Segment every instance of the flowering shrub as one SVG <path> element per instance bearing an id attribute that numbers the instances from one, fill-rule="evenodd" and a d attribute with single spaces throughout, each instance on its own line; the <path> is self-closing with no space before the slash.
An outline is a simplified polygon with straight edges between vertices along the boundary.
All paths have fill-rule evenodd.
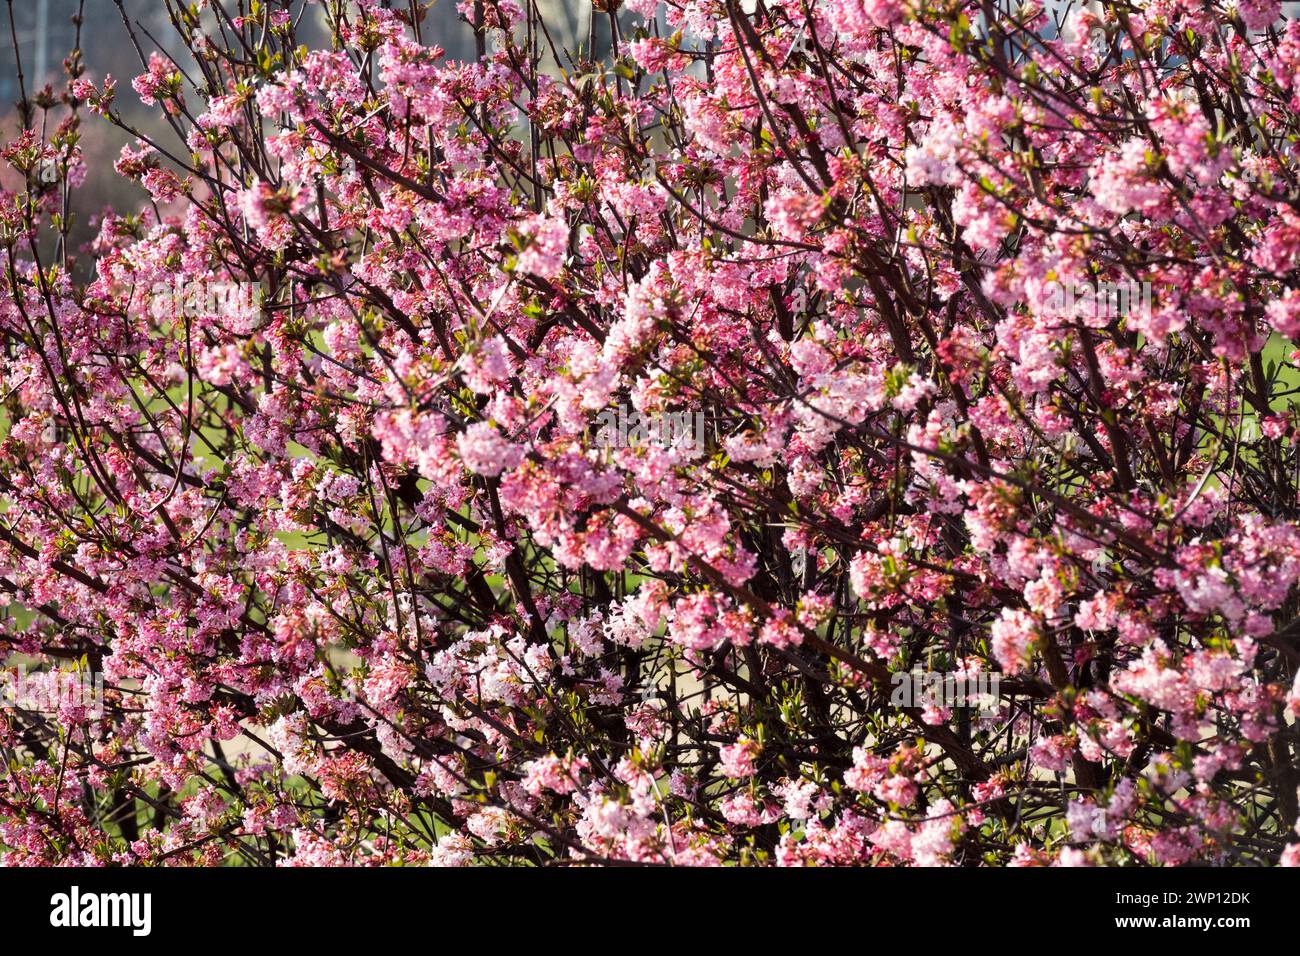
<path id="1" fill-rule="evenodd" d="M 116 163 L 153 201 L 102 216 L 90 250 L 70 249 L 84 123 L 127 124 L 113 78 L 87 78 L 74 55 L 63 91 L 28 92 L 3 154 L 18 182 L 0 201 L 4 413 L 0 463 L 0 588 L 10 609 L 0 646 L 29 665 L 103 674 L 103 711 L 6 709 L 1 718 L 0 838 L 7 863 L 404 864 L 530 863 L 1004 865 L 1297 863 L 1300 416 L 1294 409 L 1300 329 L 1300 31 L 1271 0 L 1120 0 L 1056 12 L 1003 0 L 631 0 L 590 10 L 612 47 L 596 61 L 589 40 L 567 51 L 534 6 L 503 0 L 461 4 L 483 51 L 477 62 L 448 62 L 424 27 L 422 3 L 262 1 L 237 18 L 219 1 L 169 3 L 182 66 L 123 24 L 143 54 L 131 86 L 173 136 L 136 135 Z M 994 712 L 894 698 L 894 677 L 914 670 L 999 677 Z M 610 442 L 599 422 L 623 406 L 649 418 L 703 416 L 703 439 Z M 313 46 L 297 33 L 307 13 L 329 28 Z M 1139 288 L 1126 308 L 1105 290 Z"/>

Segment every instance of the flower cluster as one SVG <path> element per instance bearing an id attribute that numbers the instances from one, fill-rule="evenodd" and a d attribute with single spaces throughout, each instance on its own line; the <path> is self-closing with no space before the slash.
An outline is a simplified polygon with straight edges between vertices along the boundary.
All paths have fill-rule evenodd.
<path id="1" fill-rule="evenodd" d="M 627 861 L 679 865 L 1008 865 L 1298 863 L 1300 636 L 1300 371 L 1300 30 L 1270 1 L 1119 0 L 1051 18 L 1041 5 L 932 0 L 635 0 L 609 19 L 607 50 L 572 51 L 514 0 L 461 4 L 482 54 L 471 63 L 448 59 L 420 23 L 421 5 L 267 0 L 219 28 L 166 0 L 192 69 L 154 52 L 130 85 L 177 141 L 132 127 L 115 102 L 113 80 L 83 77 L 74 57 L 64 96 L 26 105 L 2 157 L 14 172 L 0 198 L 0 653 L 50 671 L 74 665 L 104 678 L 99 712 L 0 710 L 0 851 L 8 864 L 457 864 Z M 116 165 L 151 201 L 102 216 L 86 249 L 68 242 L 82 122 L 117 124 L 135 139 Z M 890 701 L 894 673 L 999 673 L 997 716 Z M 695 443 L 601 441 L 601 421 L 618 409 L 709 424 Z M 1062 289 L 1149 287 L 1150 307 L 1112 315 L 1058 307 Z M 237 315 L 205 289 L 257 289 Z M 299 36 L 304 4 L 329 36 Z M 194 290 L 183 301 L 150 299 L 153 288 Z"/>

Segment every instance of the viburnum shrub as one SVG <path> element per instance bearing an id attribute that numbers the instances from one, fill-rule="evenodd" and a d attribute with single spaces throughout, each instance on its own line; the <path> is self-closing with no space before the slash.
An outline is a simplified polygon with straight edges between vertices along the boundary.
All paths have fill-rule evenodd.
<path id="1" fill-rule="evenodd" d="M 569 50 L 532 0 L 463 2 L 480 54 L 474 63 L 446 59 L 419 3 L 167 0 L 173 33 L 156 41 L 123 18 L 144 70 L 129 85 L 159 116 L 151 131 L 130 126 L 111 77 L 88 77 L 74 52 L 61 91 L 25 91 L 2 155 L 12 169 L 2 199 L 3 442 L 0 446 L 0 584 L 8 609 L 0 650 L 49 684 L 95 674 L 105 690 L 50 707 L 15 694 L 1 717 L 0 838 L 9 864 L 1054 864 L 1297 864 L 1297 662 L 1300 658 L 1300 374 L 1291 336 L 1300 336 L 1300 29 L 1273 0 L 1153 0 L 1053 7 L 1002 0 L 633 0 L 584 6 Z M 71 249 L 86 127 L 107 122 L 136 138 L 115 162 L 153 201 L 100 216 L 92 244 Z M 932 676 L 991 689 L 994 701 L 936 693 Z"/>

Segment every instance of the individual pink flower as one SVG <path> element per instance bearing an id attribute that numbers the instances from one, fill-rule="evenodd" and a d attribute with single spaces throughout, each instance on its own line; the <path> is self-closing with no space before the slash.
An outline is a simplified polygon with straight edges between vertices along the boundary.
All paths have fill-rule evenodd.
<path id="1" fill-rule="evenodd" d="M 993 653 L 1000 665 L 1009 673 L 1015 673 L 1026 668 L 1030 662 L 1036 642 L 1042 638 L 1040 627 L 1036 618 L 1027 612 L 1011 608 L 1004 608 L 999 619 L 992 626 L 990 636 Z"/>
<path id="2" fill-rule="evenodd" d="M 504 437 L 492 422 L 475 422 L 456 436 L 456 448 L 466 467 L 472 472 L 490 477 L 500 475 L 503 471 L 514 468 L 522 459 L 524 450 Z"/>
<path id="3" fill-rule="evenodd" d="M 569 227 L 563 220 L 539 215 L 528 218 L 518 229 L 526 244 L 518 259 L 518 269 L 547 278 L 553 278 L 562 268 L 569 236 Z"/>
<path id="4" fill-rule="evenodd" d="M 754 762 L 760 752 L 760 748 L 757 742 L 748 738 L 742 738 L 735 743 L 719 747 L 720 770 L 726 777 L 733 779 L 741 779 L 753 776 L 756 771 Z"/>

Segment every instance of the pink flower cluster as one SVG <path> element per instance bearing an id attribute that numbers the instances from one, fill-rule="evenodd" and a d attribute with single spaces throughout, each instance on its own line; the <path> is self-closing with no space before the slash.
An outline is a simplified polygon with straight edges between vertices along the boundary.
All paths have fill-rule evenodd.
<path id="1" fill-rule="evenodd" d="M 0 153 L 10 170 L 0 191 L 0 656 L 41 670 L 84 669 L 103 676 L 103 708 L 0 709 L 0 855 L 6 864 L 339 865 L 632 862 L 683 865 L 1060 865 L 1299 864 L 1300 421 L 1295 408 L 1300 323 L 1300 28 L 1269 1 L 1077 5 L 1059 32 L 1040 7 L 943 0 L 633 1 L 607 62 L 552 69 L 535 4 L 461 4 L 484 54 L 452 61 L 390 4 L 311 4 L 330 35 L 314 43 L 272 2 L 214 33 L 173 36 L 202 66 L 203 86 L 155 52 L 131 85 L 169 135 L 137 130 L 73 57 L 65 97 L 29 104 Z M 82 123 L 115 124 L 131 134 L 116 171 L 141 188 L 139 209 L 104 213 L 82 249 L 68 229 L 82 169 Z M 895 678 L 918 670 L 998 678 L 992 712 L 899 698 Z M 644 422 L 700 421 L 703 446 L 609 437 L 631 410 Z M 1053 290 L 1086 288 L 1091 309 L 1059 309 Z M 239 315 L 208 292 L 256 289 Z M 1110 307 L 1136 285 L 1151 307 Z"/>

